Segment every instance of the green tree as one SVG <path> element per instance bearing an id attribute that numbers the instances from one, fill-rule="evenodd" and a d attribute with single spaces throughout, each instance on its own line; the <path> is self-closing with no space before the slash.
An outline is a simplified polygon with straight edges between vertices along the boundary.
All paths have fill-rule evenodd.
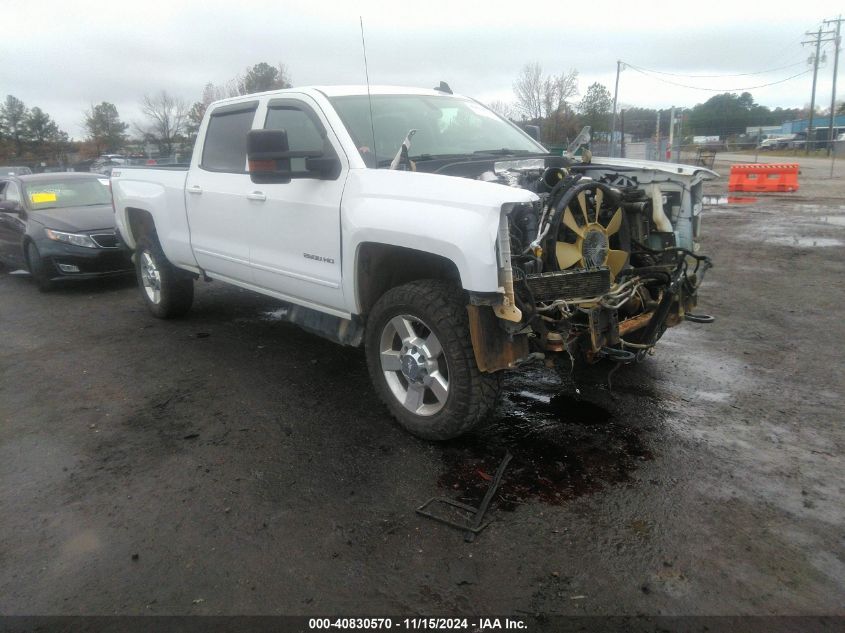
<path id="1" fill-rule="evenodd" d="M 773 111 L 766 107 L 757 104 L 750 93 L 745 92 L 739 95 L 735 93 L 724 93 L 713 96 L 704 103 L 694 106 L 688 116 L 687 127 L 690 134 L 728 136 L 745 133 L 747 127 L 780 124 L 787 120 L 798 118 L 799 110 L 777 108 Z"/>
<path id="2" fill-rule="evenodd" d="M 28 110 L 22 101 L 11 95 L 7 95 L 6 99 L 0 107 L 0 128 L 2 128 L 3 135 L 7 137 L 14 143 L 15 153 L 16 158 L 22 156 L 24 149 L 24 144 L 27 138 L 27 126 Z"/>
<path id="3" fill-rule="evenodd" d="M 271 90 L 287 88 L 291 87 L 289 76 L 286 68 L 282 63 L 275 66 L 271 66 L 265 62 L 261 62 L 247 69 L 244 75 L 236 79 L 237 88 L 240 95 L 244 95 Z"/>
<path id="4" fill-rule="evenodd" d="M 53 160 L 61 162 L 68 146 L 68 135 L 59 129 L 57 125 L 48 114 L 44 112 L 38 107 L 33 107 L 28 114 L 26 121 L 27 140 L 33 157 L 37 160 Z"/>
<path id="5" fill-rule="evenodd" d="M 57 125 L 48 114 L 44 112 L 38 107 L 33 107 L 29 112 L 25 122 L 27 140 L 32 143 L 36 152 L 49 141 L 56 138 L 59 134 L 59 130 Z"/>
<path id="6" fill-rule="evenodd" d="M 127 141 L 126 132 L 129 126 L 121 121 L 116 106 L 108 102 L 103 102 L 97 105 L 92 105 L 90 109 L 85 111 L 84 126 L 87 132 L 87 140 L 94 144 L 98 155 L 104 152 L 119 150 Z"/>
<path id="7" fill-rule="evenodd" d="M 593 133 L 598 132 L 609 132 L 611 125 L 612 96 L 609 90 L 603 85 L 597 82 L 589 86 L 585 95 L 581 101 L 578 108 L 584 125 L 590 125 Z"/>

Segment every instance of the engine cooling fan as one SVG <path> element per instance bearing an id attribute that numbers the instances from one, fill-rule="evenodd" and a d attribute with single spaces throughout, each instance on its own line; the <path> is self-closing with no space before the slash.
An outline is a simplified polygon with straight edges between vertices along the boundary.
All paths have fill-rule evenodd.
<path id="1" fill-rule="evenodd" d="M 576 235 L 575 242 L 557 241 L 555 246 L 558 265 L 561 271 L 577 265 L 582 268 L 591 269 L 606 266 L 609 270 L 613 281 L 628 261 L 628 253 L 623 250 L 610 249 L 610 238 L 618 232 L 621 227 L 623 218 L 621 206 L 616 209 L 606 226 L 600 223 L 600 217 L 609 215 L 612 208 L 606 201 L 602 185 L 598 183 L 584 183 L 575 187 L 566 195 L 567 200 L 562 219 L 562 223 Z"/>

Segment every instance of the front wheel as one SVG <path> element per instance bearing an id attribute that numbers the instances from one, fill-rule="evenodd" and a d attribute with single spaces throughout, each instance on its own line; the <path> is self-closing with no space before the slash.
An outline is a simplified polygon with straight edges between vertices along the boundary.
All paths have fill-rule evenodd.
<path id="1" fill-rule="evenodd" d="M 181 316 L 189 311 L 193 300 L 193 279 L 186 273 L 173 266 L 167 259 L 156 239 L 146 237 L 138 241 L 136 252 L 136 275 L 143 299 L 151 313 L 156 317 L 165 319 Z"/>
<path id="2" fill-rule="evenodd" d="M 377 301 L 368 319 L 366 341 L 366 355 L 371 378 L 379 395 L 401 426 L 416 436 L 430 440 L 447 440 L 465 433 L 484 417 L 497 400 L 499 375 L 480 373 L 476 363 L 471 342 L 465 301 L 461 289 L 450 283 L 439 280 L 420 280 L 391 289 Z"/>

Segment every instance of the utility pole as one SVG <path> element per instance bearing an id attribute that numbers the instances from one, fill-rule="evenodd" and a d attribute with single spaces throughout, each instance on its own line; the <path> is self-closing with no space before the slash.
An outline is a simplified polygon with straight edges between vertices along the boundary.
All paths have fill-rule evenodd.
<path id="1" fill-rule="evenodd" d="M 836 113 L 835 108 L 837 75 L 838 71 L 838 60 L 841 42 L 840 33 L 841 24 L 843 20 L 841 15 L 836 19 L 828 20 L 824 20 L 824 24 L 829 24 L 836 23 L 836 31 L 834 41 L 835 47 L 833 73 L 829 131 L 828 140 L 828 156 L 831 156 L 833 151 L 833 144 L 835 140 L 834 135 L 834 124 Z"/>
<path id="2" fill-rule="evenodd" d="M 617 102 L 618 98 L 619 80 L 623 64 L 622 60 L 617 60 L 617 69 L 613 102 L 612 126 L 610 152 L 611 157 L 615 156 L 616 141 L 615 140 L 616 124 Z"/>
<path id="3" fill-rule="evenodd" d="M 670 112 L 669 135 L 667 154 L 668 162 L 672 162 L 673 157 L 673 142 L 674 136 L 675 114 L 675 106 L 672 106 Z"/>
<path id="4" fill-rule="evenodd" d="M 656 117 L 655 145 L 655 160 L 660 160 L 660 117 L 663 110 L 658 110 Z"/>
<path id="5" fill-rule="evenodd" d="M 620 115 L 620 139 L 621 143 L 620 150 L 620 157 L 625 158 L 626 151 L 625 146 L 625 110 L 621 108 Z"/>
<path id="6" fill-rule="evenodd" d="M 822 28 L 819 26 L 815 41 L 815 53 L 813 56 L 813 76 L 809 117 L 807 129 L 807 137 L 805 147 L 805 155 L 809 155 L 810 147 L 810 131 L 813 123 L 818 69 L 821 40 Z M 807 44 L 812 43 L 812 41 L 805 41 L 801 44 Z M 814 35 L 806 31 L 805 35 Z"/>
<path id="7" fill-rule="evenodd" d="M 820 56 L 820 48 L 822 41 L 830 41 L 828 40 L 822 40 L 823 31 L 821 26 L 816 33 L 806 32 L 804 35 L 815 36 L 815 41 L 811 40 L 803 41 L 802 44 L 810 44 L 815 43 L 815 53 L 813 56 L 813 65 L 814 63 L 810 110 L 807 131 L 807 137 L 805 145 L 805 155 L 809 155 L 811 143 L 811 132 L 814 116 L 816 89 L 818 68 Z M 824 34 L 831 34 L 832 32 L 828 31 Z"/>

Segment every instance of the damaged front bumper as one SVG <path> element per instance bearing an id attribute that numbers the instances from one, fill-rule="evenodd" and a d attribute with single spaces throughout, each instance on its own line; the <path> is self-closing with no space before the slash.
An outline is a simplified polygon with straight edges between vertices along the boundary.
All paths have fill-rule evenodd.
<path id="1" fill-rule="evenodd" d="M 479 370 L 489 372 L 515 368 L 529 360 L 544 358 L 550 354 L 566 354 L 571 360 L 580 359 L 589 364 L 604 359 L 625 363 L 641 361 L 668 328 L 676 326 L 685 320 L 700 323 L 712 323 L 712 317 L 692 313 L 697 301 L 697 291 L 705 273 L 712 265 L 709 258 L 676 248 L 676 263 L 633 274 L 613 285 L 603 294 L 585 298 L 547 297 L 524 311 L 517 306 L 520 302 L 516 295 L 513 301 L 520 315 L 519 321 L 505 318 L 510 312 L 505 309 L 510 300 L 504 290 L 496 297 L 471 294 L 468 310 L 471 337 Z M 581 289 L 600 282 L 603 270 L 572 272 L 567 280 L 571 288 Z M 563 277 L 559 272 L 536 275 L 535 287 L 550 288 Z M 559 310 L 563 305 L 570 317 L 564 328 L 559 320 L 545 319 L 543 313 L 552 307 Z"/>

